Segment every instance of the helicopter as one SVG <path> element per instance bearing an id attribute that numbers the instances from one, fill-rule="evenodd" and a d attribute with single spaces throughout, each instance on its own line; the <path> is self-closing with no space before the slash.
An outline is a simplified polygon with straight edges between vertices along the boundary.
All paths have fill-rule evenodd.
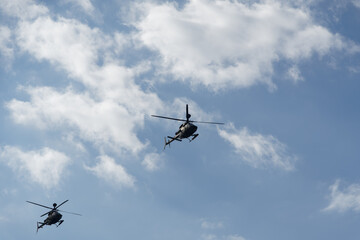
<path id="1" fill-rule="evenodd" d="M 62 218 L 62 215 L 58 212 L 63 212 L 75 215 L 81 216 L 81 214 L 63 211 L 64 210 L 58 210 L 59 207 L 65 203 L 69 201 L 70 200 L 67 200 L 58 205 L 55 203 L 53 203 L 53 208 L 36 203 L 30 201 L 26 201 L 26 202 L 39 206 L 49 209 L 51 210 L 47 212 L 40 216 L 41 217 L 48 215 L 48 217 L 43 221 L 45 222 L 37 222 L 37 231 L 45 225 L 50 225 L 54 224 L 58 227 L 60 225 L 65 221 L 60 219 Z"/>
<path id="2" fill-rule="evenodd" d="M 221 125 L 225 123 L 217 122 L 213 122 L 199 121 L 189 120 L 191 116 L 189 113 L 188 108 L 188 104 L 186 104 L 186 119 L 181 119 L 163 116 L 155 115 L 150 115 L 153 117 L 161 118 L 166 119 L 185 122 L 180 125 L 180 126 L 178 131 L 176 132 L 174 137 L 168 136 L 164 138 L 165 141 L 164 150 L 168 144 L 170 148 L 170 143 L 176 140 L 176 141 L 180 141 L 180 142 L 185 138 L 189 139 L 189 142 L 193 141 L 200 134 L 194 133 L 196 132 L 198 127 L 192 123 L 198 123 L 215 124 L 219 124 Z M 189 138 L 192 137 L 191 139 Z M 166 139 L 168 138 L 169 140 Z"/>

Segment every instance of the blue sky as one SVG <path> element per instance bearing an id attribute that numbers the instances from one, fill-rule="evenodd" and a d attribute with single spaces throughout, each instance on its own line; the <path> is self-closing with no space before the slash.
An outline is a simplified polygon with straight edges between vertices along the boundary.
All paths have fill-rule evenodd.
<path id="1" fill-rule="evenodd" d="M 359 224 L 360 200 L 359 156 L 360 114 L 359 110 L 360 37 L 358 29 L 360 22 L 360 1 L 314 0 L 284 1 L 280 0 L 248 1 L 195 0 L 191 1 L 102 1 L 80 0 L 42 1 L 23 0 L 10 1 L 0 0 L 0 239 L 62 239 L 66 238 L 111 239 L 275 240 L 286 239 L 358 239 L 360 235 Z M 192 142 L 175 142 L 163 152 L 163 137 L 174 134 L 180 123 L 151 118 L 151 114 L 185 118 L 185 104 L 189 105 L 193 120 L 226 122 L 224 126 L 198 125 L 199 138 Z M 46 227 L 36 234 L 36 223 L 46 210 L 26 203 L 27 200 L 49 205 L 67 200 L 62 210 L 82 213 L 82 217 L 64 214 L 62 227 Z"/>

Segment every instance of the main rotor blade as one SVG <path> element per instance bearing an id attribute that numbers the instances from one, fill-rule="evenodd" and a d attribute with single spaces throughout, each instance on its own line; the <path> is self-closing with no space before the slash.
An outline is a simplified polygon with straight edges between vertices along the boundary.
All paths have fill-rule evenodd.
<path id="1" fill-rule="evenodd" d="M 57 210 L 60 212 L 62 212 L 75 215 L 82 216 L 81 214 L 70 212 L 65 211 L 61 210 Z"/>
<path id="2" fill-rule="evenodd" d="M 39 206 L 50 209 L 52 210 L 53 208 L 46 206 L 36 203 L 28 201 L 26 201 L 26 202 Z"/>
<path id="3" fill-rule="evenodd" d="M 217 122 L 212 122 L 200 121 L 196 121 L 190 120 L 189 122 L 201 123 L 212 124 L 217 124 L 222 125 L 225 123 Z"/>
<path id="4" fill-rule="evenodd" d="M 70 200 L 66 200 L 60 204 L 56 206 L 57 207 L 53 209 L 57 209 L 62 205 L 68 201 Z"/>
<path id="5" fill-rule="evenodd" d="M 40 217 L 42 217 L 50 213 L 52 211 L 48 211 L 50 212 L 47 212 L 41 215 Z"/>
<path id="6" fill-rule="evenodd" d="M 181 119 L 168 117 L 155 115 L 150 115 L 153 117 L 161 118 L 166 119 L 178 121 L 185 121 L 186 123 L 186 120 L 185 119 Z"/>

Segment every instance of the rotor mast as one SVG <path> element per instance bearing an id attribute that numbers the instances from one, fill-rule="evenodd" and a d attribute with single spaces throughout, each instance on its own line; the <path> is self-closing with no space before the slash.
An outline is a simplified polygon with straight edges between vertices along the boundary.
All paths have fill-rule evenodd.
<path id="1" fill-rule="evenodd" d="M 188 104 L 186 104 L 186 123 L 189 123 L 189 120 L 191 116 L 188 112 Z"/>

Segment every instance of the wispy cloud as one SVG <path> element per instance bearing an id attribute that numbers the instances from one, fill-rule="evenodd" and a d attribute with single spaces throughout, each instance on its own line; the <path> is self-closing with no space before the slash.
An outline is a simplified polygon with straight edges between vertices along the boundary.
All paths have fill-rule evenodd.
<path id="1" fill-rule="evenodd" d="M 3 216 L 0 215 L 0 223 L 3 222 L 9 222 L 9 219 L 7 217 Z"/>
<path id="2" fill-rule="evenodd" d="M 71 162 L 70 158 L 63 153 L 49 148 L 45 148 L 38 150 L 28 151 L 24 151 L 17 147 L 9 146 L 5 146 L 0 148 L 0 161 L 10 167 L 20 178 L 24 178 L 41 186 L 48 189 L 55 187 L 59 184 L 60 180 L 63 176 L 66 168 Z"/>
<path id="3" fill-rule="evenodd" d="M 4 56 L 4 57 L 12 59 L 13 57 L 14 52 L 13 51 L 12 41 L 11 39 L 12 33 L 10 29 L 8 27 L 0 25 L 0 55 Z"/>
<path id="4" fill-rule="evenodd" d="M 360 8 L 360 0 L 353 0 L 351 1 L 356 7 Z"/>
<path id="5" fill-rule="evenodd" d="M 231 235 L 227 236 L 226 240 L 247 240 L 243 237 L 238 235 Z"/>
<path id="6" fill-rule="evenodd" d="M 329 187 L 330 191 L 331 191 L 330 196 L 330 202 L 328 206 L 323 210 L 326 211 L 331 211 L 344 212 L 352 210 L 358 212 L 360 212 L 360 184 L 356 183 L 351 184 L 342 190 L 341 190 L 339 186 L 340 186 L 341 180 L 337 179 L 334 184 Z"/>
<path id="7" fill-rule="evenodd" d="M 91 4 L 91 0 L 62 0 L 65 2 L 71 3 L 80 7 L 81 7 L 82 10 L 86 13 L 91 14 L 95 9 L 92 3 Z"/>
<path id="8" fill-rule="evenodd" d="M 221 236 L 214 234 L 204 234 L 200 237 L 204 240 L 246 240 L 245 238 L 239 235 L 221 235 Z"/>
<path id="9" fill-rule="evenodd" d="M 295 83 L 299 83 L 297 82 L 302 81 L 305 79 L 301 76 L 301 73 L 298 67 L 296 66 L 292 66 L 294 67 L 289 68 L 287 73 L 287 77 Z"/>
<path id="10" fill-rule="evenodd" d="M 211 230 L 220 229 L 224 227 L 223 223 L 221 222 L 217 222 L 209 221 L 205 219 L 202 219 L 201 222 L 201 227 L 202 229 Z"/>
<path id="11" fill-rule="evenodd" d="M 225 230 L 223 222 L 217 221 L 210 221 L 206 219 L 201 219 L 201 229 L 205 232 L 201 235 L 201 239 L 206 240 L 245 240 L 245 238 L 237 234 L 223 234 L 225 233 L 220 234 L 217 232 L 224 232 Z"/>
<path id="12" fill-rule="evenodd" d="M 164 158 L 165 157 L 161 154 L 155 153 L 148 153 L 150 154 L 146 154 L 143 161 L 142 160 L 142 164 L 145 168 L 147 170 L 152 172 L 153 171 L 159 170 L 163 164 Z"/>
<path id="13" fill-rule="evenodd" d="M 236 153 L 239 154 L 240 159 L 244 161 L 250 165 L 255 168 L 278 168 L 283 170 L 288 171 L 294 170 L 295 166 L 294 165 L 298 157 L 293 156 L 288 153 L 287 146 L 274 137 L 270 135 L 266 136 L 256 133 L 252 133 L 245 127 L 240 130 L 236 129 L 232 123 L 224 130 L 218 128 L 219 135 L 227 141 L 233 146 Z"/>
<path id="14" fill-rule="evenodd" d="M 99 161 L 94 167 L 91 167 L 85 166 L 85 169 L 91 172 L 99 178 L 104 180 L 108 183 L 112 185 L 117 188 L 124 188 L 122 187 L 134 188 L 135 186 L 135 178 L 126 172 L 126 169 L 121 165 L 116 163 L 114 159 L 106 155 L 105 155 L 98 157 Z"/>

